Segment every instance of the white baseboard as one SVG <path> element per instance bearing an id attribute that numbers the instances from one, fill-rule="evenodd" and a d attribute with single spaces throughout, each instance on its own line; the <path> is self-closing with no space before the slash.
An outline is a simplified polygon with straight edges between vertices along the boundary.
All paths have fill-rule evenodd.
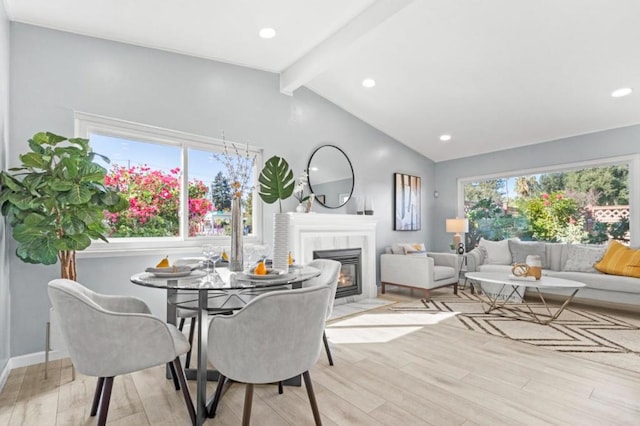
<path id="1" fill-rule="evenodd" d="M 10 361 L 11 369 L 16 368 L 33 365 L 45 362 L 45 351 L 40 351 L 42 352 L 37 352 L 23 355 L 11 358 Z M 60 359 L 65 358 L 69 356 L 67 352 L 62 350 L 51 350 L 49 353 L 49 360 L 51 361 Z"/>
<path id="2" fill-rule="evenodd" d="M 33 365 L 45 362 L 45 351 L 38 352 L 14 357 L 9 359 L 5 367 L 0 374 L 0 392 L 2 391 L 12 369 Z M 49 361 L 52 361 L 69 357 L 67 351 L 63 350 L 51 350 L 49 353 Z"/>
<path id="3" fill-rule="evenodd" d="M 10 372 L 11 370 L 11 359 L 9 359 L 4 368 L 0 374 L 0 391 L 1 393 L 7 380 Z"/>

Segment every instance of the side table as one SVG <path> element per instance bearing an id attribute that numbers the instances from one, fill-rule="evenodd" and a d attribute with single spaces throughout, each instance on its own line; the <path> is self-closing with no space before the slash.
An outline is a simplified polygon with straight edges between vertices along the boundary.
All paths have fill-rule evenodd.
<path id="1" fill-rule="evenodd" d="M 467 279 L 466 275 L 467 271 L 467 259 L 466 254 L 462 254 L 464 255 L 459 255 L 458 274 L 459 284 L 459 288 L 462 290 L 466 289 Z M 473 293 L 473 286 L 470 286 L 470 287 Z M 459 283 L 462 282 L 462 284 Z"/>

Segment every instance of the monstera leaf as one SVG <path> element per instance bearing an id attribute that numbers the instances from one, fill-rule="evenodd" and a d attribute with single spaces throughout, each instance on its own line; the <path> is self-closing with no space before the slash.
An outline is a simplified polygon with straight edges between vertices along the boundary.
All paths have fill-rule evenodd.
<path id="1" fill-rule="evenodd" d="M 293 173 L 288 164 L 283 158 L 276 156 L 272 156 L 266 163 L 259 176 L 260 190 L 259 194 L 262 200 L 269 204 L 274 204 L 277 200 L 280 204 L 280 210 L 282 212 L 281 201 L 291 196 L 293 192 L 295 184 Z"/>

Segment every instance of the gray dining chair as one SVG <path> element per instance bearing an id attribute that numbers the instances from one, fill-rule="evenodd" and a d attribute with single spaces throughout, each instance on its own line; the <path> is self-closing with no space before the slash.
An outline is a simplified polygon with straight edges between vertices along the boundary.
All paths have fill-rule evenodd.
<path id="1" fill-rule="evenodd" d="M 320 275 L 312 279 L 306 281 L 302 283 L 302 287 L 306 288 L 318 286 L 326 286 L 330 288 L 329 301 L 325 318 L 325 321 L 329 319 L 332 313 L 335 297 L 337 290 L 339 276 L 341 269 L 341 262 L 329 259 L 315 259 L 306 265 L 319 269 L 321 271 Z M 334 364 L 325 330 L 323 330 L 322 338 L 324 346 L 328 359 L 329 365 L 333 366 Z M 282 382 L 278 382 L 278 393 L 283 394 L 284 390 Z"/>
<path id="2" fill-rule="evenodd" d="M 78 371 L 88 376 L 98 377 L 90 417 L 98 415 L 97 424 L 101 426 L 106 423 L 114 377 L 120 375 L 168 363 L 171 369 L 177 389 L 181 388 L 192 423 L 195 423 L 195 412 L 179 357 L 189 351 L 189 345 L 184 335 L 173 326 L 150 314 L 150 310 L 144 301 L 135 297 L 107 295 L 96 293 L 77 282 L 65 279 L 51 280 L 48 286 L 49 295 L 60 330 L 72 361 Z"/>
<path id="3" fill-rule="evenodd" d="M 185 368 L 189 368 L 191 359 L 194 336 L 196 325 L 198 311 L 183 309 L 178 308 L 176 311 L 176 315 L 179 320 L 178 330 L 183 332 L 184 327 L 186 319 L 190 319 L 188 342 L 190 346 L 190 348 L 186 355 L 185 364 Z"/>
<path id="4" fill-rule="evenodd" d="M 208 357 L 220 374 L 214 401 L 219 401 L 226 381 L 246 383 L 242 425 L 249 425 L 251 414 L 254 384 L 276 383 L 302 374 L 316 425 L 322 424 L 309 373 L 310 368 L 317 362 L 321 351 L 321 337 L 323 332 L 330 290 L 326 285 L 315 287 L 266 293 L 257 297 L 246 305 L 243 309 L 230 316 L 216 316 L 212 318 L 208 333 Z M 215 415 L 216 405 L 212 405 L 209 412 L 209 418 Z"/>
<path id="5" fill-rule="evenodd" d="M 326 286 L 330 288 L 329 301 L 325 318 L 327 321 L 331 316 L 338 285 L 339 276 L 341 269 L 341 264 L 339 261 L 327 259 L 317 259 L 308 263 L 308 266 L 320 269 L 321 272 L 319 276 L 302 283 L 302 287 L 305 288 L 317 286 Z M 329 364 L 332 366 L 334 365 L 332 356 L 325 331 L 323 331 L 322 337 Z"/>

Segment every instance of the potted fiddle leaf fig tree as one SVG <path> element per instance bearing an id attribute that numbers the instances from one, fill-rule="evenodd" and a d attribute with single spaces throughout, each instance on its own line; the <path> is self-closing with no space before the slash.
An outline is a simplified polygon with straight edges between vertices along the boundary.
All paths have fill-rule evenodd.
<path id="1" fill-rule="evenodd" d="M 62 278 L 77 280 L 76 252 L 88 248 L 92 241 L 99 239 L 106 242 L 109 229 L 104 220 L 104 211 L 117 212 L 128 208 L 128 201 L 117 192 L 105 186 L 106 169 L 93 161 L 96 156 L 109 163 L 107 158 L 91 151 L 88 139 L 63 137 L 49 132 L 39 132 L 28 141 L 30 151 L 19 156 L 22 166 L 0 172 L 0 208 L 3 215 L 8 217 L 17 246 L 16 254 L 23 262 L 50 265 L 60 261 Z"/>

